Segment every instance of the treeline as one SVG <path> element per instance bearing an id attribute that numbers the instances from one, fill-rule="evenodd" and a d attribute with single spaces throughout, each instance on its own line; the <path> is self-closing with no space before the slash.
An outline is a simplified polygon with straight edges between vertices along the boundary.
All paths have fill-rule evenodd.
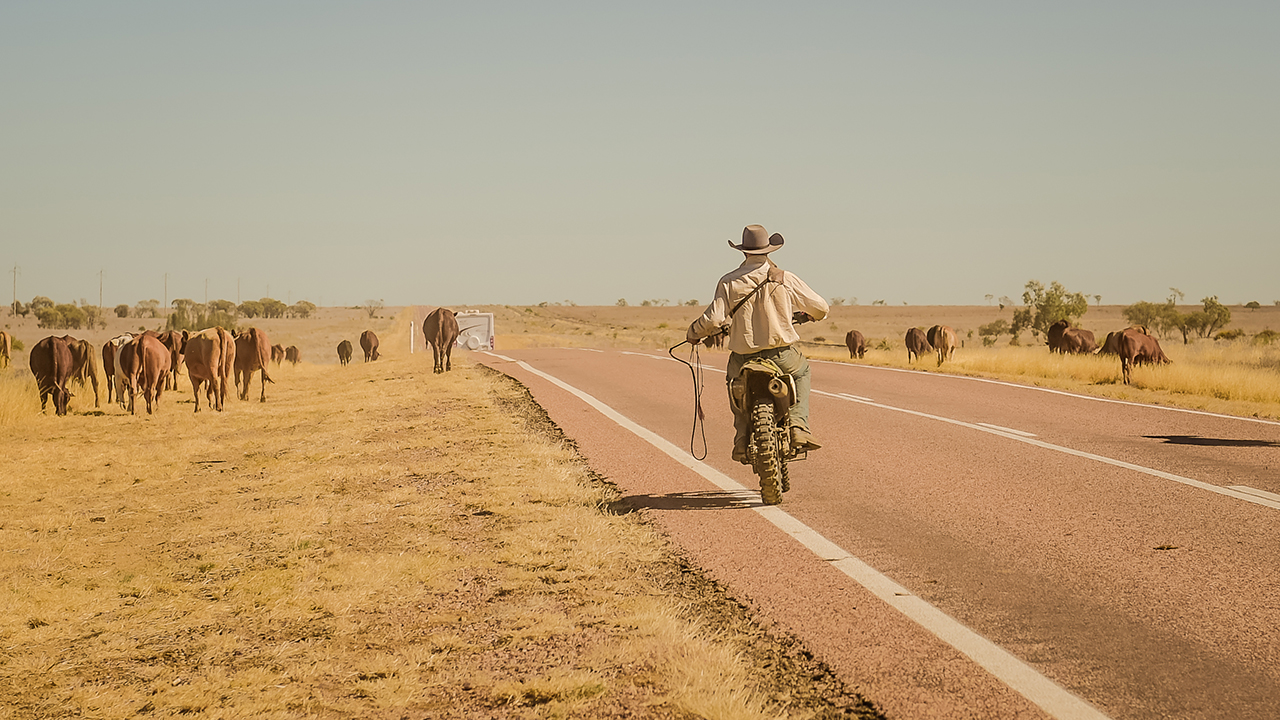
<path id="1" fill-rule="evenodd" d="M 226 300 L 215 300 L 203 304 L 189 299 L 181 298 L 173 300 L 169 309 L 162 309 L 160 301 L 153 299 L 139 301 L 136 305 L 120 304 L 113 309 L 117 318 L 167 318 L 167 329 L 198 329 L 220 325 L 229 330 L 234 330 L 238 319 L 269 318 L 309 318 L 318 307 L 305 299 L 291 305 L 272 298 L 246 301 L 239 304 Z M 69 303 L 59 304 L 44 296 L 37 296 L 28 303 L 13 301 L 12 314 L 25 317 L 30 314 L 36 317 L 40 327 L 51 329 L 79 329 L 106 328 L 105 311 L 81 298 L 79 304 Z"/>

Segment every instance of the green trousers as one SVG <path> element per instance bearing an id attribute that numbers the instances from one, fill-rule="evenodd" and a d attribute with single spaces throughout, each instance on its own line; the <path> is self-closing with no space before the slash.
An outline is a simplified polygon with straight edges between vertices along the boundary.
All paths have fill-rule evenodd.
<path id="1" fill-rule="evenodd" d="M 798 401 L 789 410 L 790 427 L 799 427 L 808 431 L 810 376 L 810 366 L 805 356 L 793 346 L 777 347 L 746 355 L 730 353 L 727 369 L 727 379 L 736 378 L 747 361 L 754 359 L 767 359 L 775 363 L 780 369 L 793 377 Z M 735 433 L 735 444 L 745 440 L 749 433 L 749 418 L 734 413 Z"/>

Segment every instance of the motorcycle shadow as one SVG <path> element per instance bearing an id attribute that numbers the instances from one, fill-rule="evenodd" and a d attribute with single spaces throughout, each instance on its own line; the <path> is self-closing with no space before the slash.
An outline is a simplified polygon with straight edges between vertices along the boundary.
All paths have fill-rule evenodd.
<path id="1" fill-rule="evenodd" d="M 639 494 L 626 496 L 611 504 L 610 509 L 614 514 L 624 514 L 644 509 L 661 510 L 690 510 L 747 509 L 761 505 L 759 492 L 743 490 L 734 492 L 716 491 L 705 491 L 672 493 L 659 495 Z"/>

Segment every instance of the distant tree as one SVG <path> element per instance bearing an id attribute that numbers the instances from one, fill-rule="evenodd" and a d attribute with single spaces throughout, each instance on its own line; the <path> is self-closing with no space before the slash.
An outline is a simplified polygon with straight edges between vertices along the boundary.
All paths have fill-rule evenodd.
<path id="1" fill-rule="evenodd" d="M 375 300 L 369 299 L 364 303 L 363 307 L 370 319 L 374 318 L 378 311 L 380 311 L 384 306 L 383 299 Z M 541 305 L 545 307 L 545 302 Z"/>
<path id="2" fill-rule="evenodd" d="M 649 307 L 653 305 L 653 301 L 646 299 L 647 300 L 642 300 L 641 305 L 643 307 Z"/>
<path id="3" fill-rule="evenodd" d="M 11 306 L 12 314 L 20 316 L 24 318 L 31 312 L 29 304 L 25 304 L 20 301 L 14 300 Z M 1280 305 L 1280 303 L 1276 304 Z"/>
<path id="4" fill-rule="evenodd" d="M 212 312 L 219 312 L 229 314 L 235 314 L 237 307 L 233 301 L 222 299 L 211 301 L 207 304 L 207 309 Z"/>
<path id="5" fill-rule="evenodd" d="M 86 318 L 85 323 L 85 329 L 91 329 L 94 327 L 106 328 L 105 314 L 102 308 L 97 306 L 88 304 L 83 298 L 81 301 L 81 309 L 85 314 Z"/>
<path id="6" fill-rule="evenodd" d="M 878 300 L 874 300 L 872 303 L 873 306 L 884 306 L 886 305 L 886 301 L 882 299 Z"/>
<path id="7" fill-rule="evenodd" d="M 1099 294 L 1095 294 L 1091 297 L 1093 297 L 1095 301 L 1095 306 L 1096 306 L 1100 305 L 1101 297 L 1103 297 Z"/>
<path id="8" fill-rule="evenodd" d="M 979 327 L 978 334 L 982 337 L 997 337 L 1004 334 L 1009 334 L 1011 328 L 1009 322 L 1004 319 L 997 319 L 997 320 Z"/>
<path id="9" fill-rule="evenodd" d="M 1217 296 L 1211 296 L 1202 299 L 1204 311 L 1208 318 L 1208 326 L 1206 332 L 1206 336 L 1211 335 L 1219 329 L 1227 326 L 1231 320 L 1231 314 L 1230 310 L 1219 302 Z"/>
<path id="10" fill-rule="evenodd" d="M 620 307 L 627 307 L 628 304 L 625 298 L 620 298 L 616 301 L 615 306 Z"/>
<path id="11" fill-rule="evenodd" d="M 1014 304 L 1012 299 L 1007 296 L 1001 296 L 999 299 L 999 306 L 1002 311 L 1007 306 L 1011 306 Z"/>
<path id="12" fill-rule="evenodd" d="M 236 308 L 240 316 L 251 319 L 264 316 L 262 304 L 257 301 L 251 300 L 242 303 Z"/>
<path id="13" fill-rule="evenodd" d="M 128 318 L 130 311 L 130 306 L 126 304 L 120 304 L 115 307 L 115 313 L 118 318 Z"/>
<path id="14" fill-rule="evenodd" d="M 1252 310 L 1256 310 L 1261 308 L 1261 304 L 1256 301 L 1250 301 L 1243 306 L 1246 308 Z"/>
<path id="15" fill-rule="evenodd" d="M 136 304 L 136 316 L 140 318 L 145 317 L 154 318 L 159 317 L 159 313 L 160 301 L 155 299 L 140 301 Z"/>
<path id="16" fill-rule="evenodd" d="M 994 298 L 994 295 L 989 293 L 984 295 L 985 300 L 986 300 L 988 304 L 989 306 Z"/>
<path id="17" fill-rule="evenodd" d="M 1016 336 L 1024 329 L 1030 329 L 1036 338 L 1042 333 L 1046 334 L 1049 327 L 1060 320 L 1073 321 L 1086 313 L 1088 308 L 1085 296 L 1081 293 L 1072 293 L 1055 280 L 1046 288 L 1040 281 L 1032 280 L 1027 283 L 1022 297 L 1025 307 L 1014 312 L 1011 333 Z"/>
<path id="18" fill-rule="evenodd" d="M 828 303 L 832 306 L 840 306 L 844 305 L 845 301 L 844 297 L 831 297 Z"/>
<path id="19" fill-rule="evenodd" d="M 1174 287 L 1169 287 L 1171 294 L 1169 299 L 1175 304 L 1181 304 L 1185 297 L 1185 293 L 1179 289 Z"/>
<path id="20" fill-rule="evenodd" d="M 261 303 L 263 317 L 270 318 L 283 318 L 288 307 L 284 302 L 271 298 L 263 298 L 258 301 Z"/>
<path id="21" fill-rule="evenodd" d="M 301 318 L 305 319 L 310 317 L 312 313 L 316 310 L 317 306 L 309 301 L 301 300 L 289 308 L 288 314 L 293 317 Z"/>
<path id="22" fill-rule="evenodd" d="M 38 313 L 39 310 L 48 308 L 52 308 L 56 305 L 50 298 L 43 296 L 35 296 L 29 304 L 30 309 L 32 313 Z"/>
<path id="23" fill-rule="evenodd" d="M 700 301 L 696 299 L 690 299 L 684 303 L 684 305 L 694 307 L 701 305 Z"/>
<path id="24" fill-rule="evenodd" d="M 1172 299 L 1161 304 L 1144 301 L 1140 301 L 1123 309 L 1122 314 L 1127 321 L 1134 325 L 1141 325 L 1161 335 L 1166 335 L 1169 329 L 1179 327 L 1181 319 Z"/>

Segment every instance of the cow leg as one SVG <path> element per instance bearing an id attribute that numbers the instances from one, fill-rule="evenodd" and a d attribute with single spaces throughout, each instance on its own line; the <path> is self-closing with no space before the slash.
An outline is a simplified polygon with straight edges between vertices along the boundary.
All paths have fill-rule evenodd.
<path id="1" fill-rule="evenodd" d="M 193 399 L 195 407 L 195 412 L 198 413 L 200 409 L 200 402 L 199 400 L 200 396 L 199 392 L 200 388 L 200 382 L 193 374 L 189 374 L 191 380 L 193 395 Z"/>
<path id="2" fill-rule="evenodd" d="M 452 342 L 445 349 L 445 371 L 451 370 L 451 356 Z"/>
<path id="3" fill-rule="evenodd" d="M 265 387 L 267 380 L 267 378 L 264 367 L 261 371 L 261 391 L 260 402 L 265 403 L 266 401 L 265 391 Z"/>

